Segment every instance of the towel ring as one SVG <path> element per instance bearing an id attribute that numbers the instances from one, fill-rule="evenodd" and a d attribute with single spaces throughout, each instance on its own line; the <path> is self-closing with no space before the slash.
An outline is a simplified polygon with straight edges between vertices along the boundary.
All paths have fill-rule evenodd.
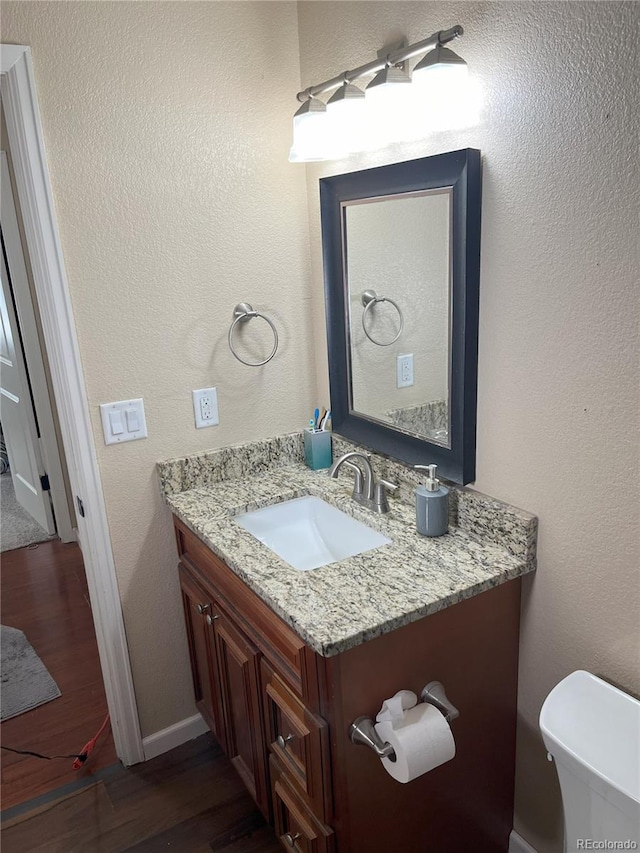
<path id="1" fill-rule="evenodd" d="M 366 290 L 363 294 L 361 299 L 362 303 L 365 307 L 362 316 L 362 324 L 365 334 L 370 341 L 376 345 L 381 346 L 390 346 L 398 340 L 402 333 L 404 326 L 404 319 L 401 309 L 395 301 L 386 297 L 378 297 L 376 291 L 372 290 Z M 400 327 L 397 333 L 393 339 L 387 342 L 380 342 L 374 339 L 369 333 L 365 324 L 366 315 L 373 305 L 383 302 L 389 302 L 396 310 L 400 320 Z"/>
<path id="2" fill-rule="evenodd" d="M 235 306 L 233 313 L 233 321 L 228 333 L 228 342 L 230 350 L 236 359 L 247 366 L 257 367 L 267 364 L 274 356 L 278 348 L 278 334 L 274 324 L 269 318 L 259 312 L 253 310 L 252 306 L 247 303 L 240 303 Z M 256 362 L 249 362 L 240 357 L 233 346 L 233 333 L 238 323 L 245 323 L 256 317 L 264 319 L 271 328 L 274 338 L 274 343 L 273 348 L 270 354 L 266 359 Z"/>

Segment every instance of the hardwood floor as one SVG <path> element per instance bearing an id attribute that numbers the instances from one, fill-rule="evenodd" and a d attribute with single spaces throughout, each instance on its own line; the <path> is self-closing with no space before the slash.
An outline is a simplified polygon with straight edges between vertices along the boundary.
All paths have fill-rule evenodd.
<path id="1" fill-rule="evenodd" d="M 2 853 L 125 853 L 153 853 L 167 849 L 185 853 L 275 853 L 282 850 L 271 827 L 266 824 L 235 770 L 210 734 L 203 736 L 149 762 L 128 768 L 119 765 L 109 730 L 81 771 L 71 769 L 71 760 L 46 761 L 2 751 Z M 60 687 L 62 697 L 1 724 L 2 744 L 49 754 L 76 753 L 97 731 L 107 711 L 81 553 L 77 545 L 54 541 L 2 554 L 2 623 L 22 629 Z"/>
<path id="2" fill-rule="evenodd" d="M 2 853 L 156 853 L 167 849 L 185 853 L 283 853 L 271 827 L 267 825 L 230 762 L 209 733 L 151 761 L 127 769 L 121 766 L 98 773 L 102 777 L 91 786 L 13 817 L 2 824 Z"/>
<path id="3" fill-rule="evenodd" d="M 61 689 L 62 694 L 58 699 L 1 723 L 2 745 L 47 754 L 76 754 L 98 730 L 107 712 L 106 702 L 81 552 L 76 543 L 64 544 L 57 540 L 2 553 L 1 560 L 2 584 L 1 623 L 21 629 Z M 1 800 L 3 810 L 74 781 L 90 777 L 96 770 L 116 763 L 117 759 L 110 730 L 101 736 L 97 747 L 81 770 L 73 771 L 70 759 L 47 761 L 2 751 Z"/>

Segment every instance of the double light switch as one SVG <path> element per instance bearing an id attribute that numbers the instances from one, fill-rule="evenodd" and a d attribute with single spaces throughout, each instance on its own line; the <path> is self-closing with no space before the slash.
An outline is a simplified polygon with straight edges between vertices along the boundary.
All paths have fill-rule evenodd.
<path id="1" fill-rule="evenodd" d="M 147 437 L 147 432 L 143 399 L 138 399 L 101 404 L 100 408 L 105 444 L 109 445 Z"/>

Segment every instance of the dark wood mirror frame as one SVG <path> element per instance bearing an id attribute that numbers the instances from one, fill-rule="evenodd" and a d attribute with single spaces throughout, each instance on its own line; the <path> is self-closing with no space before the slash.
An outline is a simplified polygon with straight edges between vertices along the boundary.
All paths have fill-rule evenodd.
<path id="1" fill-rule="evenodd" d="M 467 484 L 475 478 L 478 326 L 481 204 L 481 154 L 477 149 L 465 149 L 405 162 L 320 179 L 320 189 L 330 389 L 333 431 L 362 445 L 409 464 L 437 464 L 441 476 L 455 483 Z M 452 232 L 451 237 L 452 279 L 449 406 L 450 410 L 450 448 L 354 413 L 350 408 L 351 390 L 347 295 L 344 273 L 342 203 L 354 200 L 415 192 L 446 187 L 452 187 Z"/>

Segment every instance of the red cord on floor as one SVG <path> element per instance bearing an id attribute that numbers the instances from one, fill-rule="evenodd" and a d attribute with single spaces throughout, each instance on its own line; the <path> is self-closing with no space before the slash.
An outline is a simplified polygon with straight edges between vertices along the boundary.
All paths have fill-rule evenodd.
<path id="1" fill-rule="evenodd" d="M 108 713 L 101 727 L 94 737 L 86 743 L 82 750 L 74 761 L 72 767 L 76 770 L 80 769 L 86 762 L 90 754 L 94 749 L 99 738 L 109 723 L 109 715 Z"/>

